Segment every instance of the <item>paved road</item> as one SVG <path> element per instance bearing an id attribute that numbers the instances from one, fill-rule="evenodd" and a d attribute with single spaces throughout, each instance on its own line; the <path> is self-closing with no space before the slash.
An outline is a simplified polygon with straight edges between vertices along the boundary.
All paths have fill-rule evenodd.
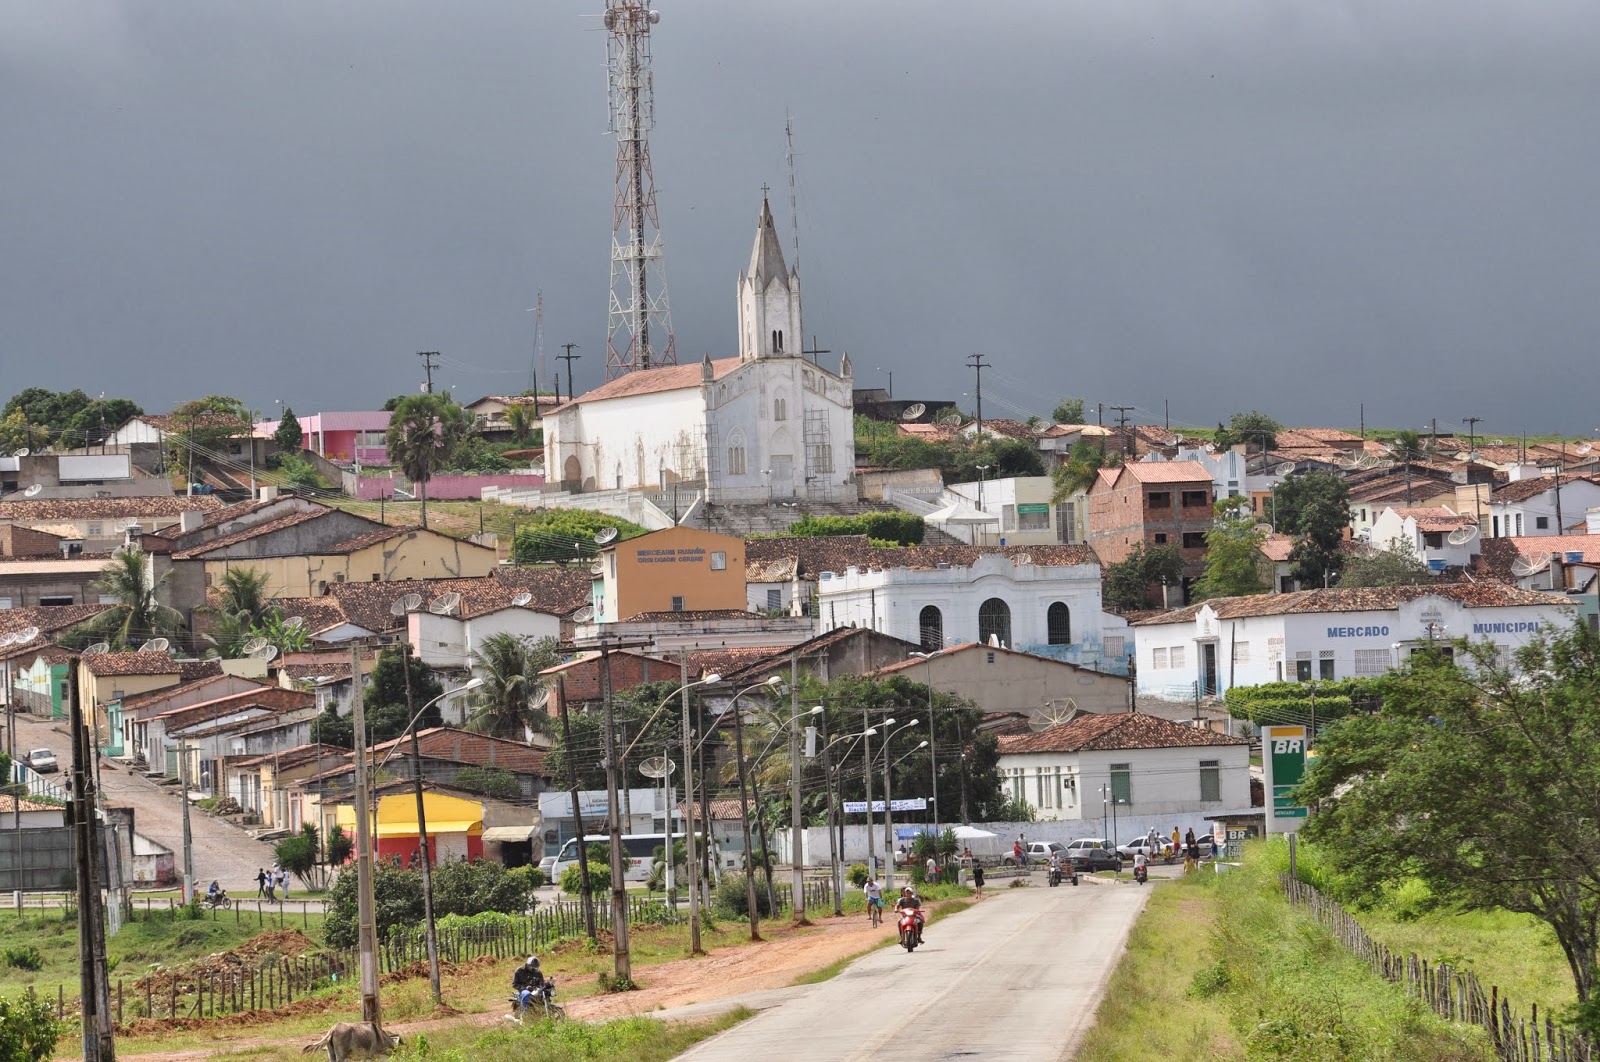
<path id="1" fill-rule="evenodd" d="M 243 830 L 191 808 L 191 825 L 196 879 L 201 889 L 214 878 L 235 897 L 256 897 L 255 875 L 260 867 L 273 865 L 272 847 L 249 836 Z M 135 830 L 174 851 L 180 874 L 182 869 L 182 810 L 175 787 L 161 787 L 125 766 L 113 766 L 114 761 L 102 760 L 101 777 L 105 798 L 110 804 L 131 805 L 135 810 Z M 63 766 L 60 775 L 46 776 L 64 788 L 70 786 L 71 743 L 65 732 L 66 721 L 51 721 L 17 713 L 17 745 L 20 755 L 40 746 L 54 751 Z M 291 899 L 298 899 L 298 880 L 291 885 Z"/>
<path id="2" fill-rule="evenodd" d="M 926 944 L 909 955 L 900 947 L 882 949 L 857 961 L 837 977 L 810 988 L 679 1057 L 687 1062 L 748 1062 L 750 1058 L 781 1057 L 875 1060 L 891 1054 L 899 1062 L 928 1062 L 969 1057 L 1014 1062 L 1050 1062 L 1071 1057 L 1086 1030 L 1149 889 L 1131 884 L 1087 881 L 1078 887 L 1002 890 L 966 912 L 928 927 Z"/>

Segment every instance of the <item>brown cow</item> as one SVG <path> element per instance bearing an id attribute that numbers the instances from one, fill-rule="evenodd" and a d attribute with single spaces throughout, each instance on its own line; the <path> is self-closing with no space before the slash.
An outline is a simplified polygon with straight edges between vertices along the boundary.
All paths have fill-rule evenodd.
<path id="1" fill-rule="evenodd" d="M 402 1042 L 401 1036 L 382 1031 L 376 1024 L 371 1022 L 353 1023 L 342 1022 L 335 1024 L 322 1039 L 303 1048 L 303 1053 L 310 1053 L 326 1047 L 331 1062 L 341 1062 L 358 1058 L 379 1059 L 387 1055 Z"/>

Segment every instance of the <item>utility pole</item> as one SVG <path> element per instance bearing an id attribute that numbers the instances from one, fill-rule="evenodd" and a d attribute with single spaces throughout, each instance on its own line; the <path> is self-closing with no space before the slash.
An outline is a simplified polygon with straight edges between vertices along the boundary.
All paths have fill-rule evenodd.
<path id="1" fill-rule="evenodd" d="M 691 956 L 701 954 L 700 893 L 695 832 L 698 824 L 694 811 L 695 794 L 693 770 L 693 744 L 694 734 L 691 725 L 687 648 L 680 651 L 681 725 L 683 757 L 685 774 L 686 836 L 686 867 L 688 875 Z M 667 813 L 670 819 L 673 810 L 669 802 Z M 673 856 L 669 849 L 668 858 L 669 864 Z"/>
<path id="2" fill-rule="evenodd" d="M 792 887 L 792 914 L 795 925 L 809 925 L 806 916 L 804 890 L 803 828 L 800 801 L 800 776 L 801 766 L 798 724 L 798 686 L 797 655 L 791 654 L 789 743 L 791 774 L 791 839 Z"/>
<path id="3" fill-rule="evenodd" d="M 967 358 L 966 365 L 975 370 L 976 376 L 975 398 L 976 402 L 976 433 L 975 437 L 981 444 L 982 436 L 982 405 L 981 374 L 984 368 L 990 367 L 985 362 L 986 355 L 982 353 L 974 353 Z"/>
<path id="4" fill-rule="evenodd" d="M 575 398 L 575 390 L 573 384 L 573 376 L 572 361 L 580 359 L 582 355 L 576 355 L 571 352 L 577 348 L 578 344 L 569 342 L 561 345 L 564 352 L 562 355 L 557 355 L 557 359 L 566 362 L 568 389 L 568 400 Z"/>
<path id="5" fill-rule="evenodd" d="M 1127 429 L 1128 412 L 1136 407 L 1113 405 L 1109 407 L 1118 414 L 1118 425 L 1119 433 L 1122 437 L 1124 455 L 1130 458 L 1134 457 L 1131 437 Z"/>
<path id="6" fill-rule="evenodd" d="M 418 352 L 418 356 L 423 359 L 426 377 L 425 393 L 433 394 L 433 387 L 432 372 L 436 366 L 433 359 L 439 357 L 439 352 L 435 351 Z"/>
<path id="7" fill-rule="evenodd" d="M 1103 422 L 1104 404 L 1097 401 L 1096 408 L 1096 425 L 1103 428 Z M 1099 438 L 1102 462 L 1103 465 L 1107 450 L 1106 437 L 1102 433 Z"/>
<path id="8" fill-rule="evenodd" d="M 867 710 L 863 710 L 864 778 L 869 873 L 875 878 L 877 873 L 875 846 L 873 831 L 872 791 L 872 779 L 870 743 L 870 729 Z"/>
<path id="9" fill-rule="evenodd" d="M 378 960 L 374 909 L 371 822 L 371 800 L 368 785 L 368 741 L 365 718 L 363 681 L 359 642 L 352 642 L 351 653 L 352 677 L 352 715 L 355 756 L 355 791 L 358 910 L 359 978 L 361 998 L 362 1020 L 381 1027 Z"/>
<path id="10" fill-rule="evenodd" d="M 1468 448 L 1469 460 L 1475 449 L 1475 425 L 1480 422 L 1483 418 L 1474 416 L 1464 417 L 1462 422 L 1468 425 L 1469 429 L 1469 448 Z"/>
<path id="11" fill-rule="evenodd" d="M 415 719 L 416 714 L 410 667 L 410 644 L 408 640 L 401 646 L 408 718 L 413 719 L 409 730 L 415 800 L 417 817 L 424 904 L 426 954 L 428 959 L 430 989 L 435 1005 L 442 1003 L 439 962 L 433 901 L 433 888 L 429 845 L 428 841 L 420 750 L 416 730 L 419 720 Z"/>
<path id="12" fill-rule="evenodd" d="M 753 846 L 749 822 L 749 809 L 750 805 L 745 764 L 745 754 L 742 737 L 742 712 L 736 696 L 731 706 L 734 714 L 736 766 L 740 791 L 742 840 L 744 847 L 744 854 L 747 901 L 751 941 L 760 941 L 758 910 L 755 891 L 755 866 L 753 858 Z"/>
<path id="13" fill-rule="evenodd" d="M 180 787 L 184 878 L 182 898 L 185 905 L 194 901 L 194 875 L 192 841 L 190 820 L 188 764 L 186 741 L 181 735 L 178 744 L 178 760 Z"/>
<path id="14" fill-rule="evenodd" d="M 80 987 L 84 1062 L 111 1062 L 116 1057 L 109 1008 L 109 977 L 96 845 L 101 837 L 96 827 L 96 792 L 90 768 L 90 751 L 77 678 L 78 660 L 69 662 L 69 725 L 73 736 L 72 777 L 72 823 L 74 830 L 79 919 Z"/>
<path id="15" fill-rule="evenodd" d="M 614 943 L 614 976 L 624 984 L 631 983 L 631 959 L 628 936 L 628 912 L 621 828 L 618 803 L 619 772 L 612 685 L 610 680 L 609 643 L 602 641 L 600 648 L 600 677 L 604 716 L 605 761 L 608 797 L 608 829 L 610 844 L 610 864 L 612 895 L 612 927 Z"/>
<path id="16" fill-rule="evenodd" d="M 574 820 L 582 901 L 587 936 L 592 941 L 597 939 L 594 915 L 594 907 L 586 855 L 586 846 L 581 809 L 580 793 L 574 759 L 569 755 L 565 755 L 566 771 Z M 569 718 L 563 677 L 558 677 L 559 713 L 564 749 L 572 749 Z"/>

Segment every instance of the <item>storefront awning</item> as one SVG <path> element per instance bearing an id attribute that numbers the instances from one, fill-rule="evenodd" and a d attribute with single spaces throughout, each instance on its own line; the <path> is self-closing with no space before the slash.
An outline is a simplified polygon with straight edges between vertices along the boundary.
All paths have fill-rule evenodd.
<path id="1" fill-rule="evenodd" d="M 538 827 L 534 825 L 517 825 L 515 826 L 499 826 L 487 828 L 483 831 L 482 837 L 485 842 L 510 842 L 519 843 L 529 841 Z"/>

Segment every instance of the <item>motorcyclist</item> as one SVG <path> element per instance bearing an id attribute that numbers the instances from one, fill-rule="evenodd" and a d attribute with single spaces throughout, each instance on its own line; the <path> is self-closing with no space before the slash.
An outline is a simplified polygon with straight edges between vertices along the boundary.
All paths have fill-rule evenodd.
<path id="1" fill-rule="evenodd" d="M 925 923 L 925 918 L 922 911 L 922 902 L 911 886 L 906 886 L 903 890 L 896 904 L 896 910 L 899 911 L 908 909 L 914 911 L 914 921 L 918 944 L 923 943 L 923 930 Z"/>
<path id="2" fill-rule="evenodd" d="M 1049 872 L 1052 881 L 1059 881 L 1061 877 L 1062 866 L 1059 853 L 1052 851 L 1049 858 Z"/>
<path id="3" fill-rule="evenodd" d="M 208 887 L 206 897 L 209 902 L 214 903 L 218 902 L 225 893 L 221 888 L 218 880 L 213 880 Z"/>
<path id="4" fill-rule="evenodd" d="M 1148 858 L 1143 849 L 1135 852 L 1134 859 L 1133 858 L 1135 876 L 1147 875 L 1147 870 Z"/>

